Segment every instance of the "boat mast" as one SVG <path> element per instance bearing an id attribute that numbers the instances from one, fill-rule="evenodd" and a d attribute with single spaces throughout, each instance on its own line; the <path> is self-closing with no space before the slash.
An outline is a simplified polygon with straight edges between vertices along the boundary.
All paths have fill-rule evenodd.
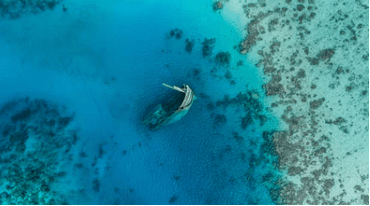
<path id="1" fill-rule="evenodd" d="M 173 87 L 164 83 L 162 83 L 164 86 L 178 91 L 181 92 L 185 93 L 185 90 L 182 89 L 176 86 L 173 86 Z"/>

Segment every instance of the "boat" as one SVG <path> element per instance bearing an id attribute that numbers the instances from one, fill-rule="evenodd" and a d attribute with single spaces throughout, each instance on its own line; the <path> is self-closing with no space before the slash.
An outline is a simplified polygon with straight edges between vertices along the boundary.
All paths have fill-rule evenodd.
<path id="1" fill-rule="evenodd" d="M 172 86 L 162 83 L 166 87 L 174 90 L 179 93 L 175 93 L 163 103 L 159 104 L 154 108 L 154 112 L 150 112 L 146 115 L 145 115 L 143 123 L 151 129 L 157 129 L 161 127 L 166 125 L 171 124 L 179 120 L 186 115 L 193 103 L 196 98 L 192 90 L 189 86 L 184 84 L 182 88 L 176 86 Z"/>

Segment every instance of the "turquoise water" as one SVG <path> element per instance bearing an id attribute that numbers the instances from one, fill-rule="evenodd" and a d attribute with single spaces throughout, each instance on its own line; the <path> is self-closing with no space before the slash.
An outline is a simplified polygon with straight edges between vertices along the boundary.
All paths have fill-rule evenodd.
<path id="1" fill-rule="evenodd" d="M 263 95 L 261 72 L 234 48 L 243 38 L 243 26 L 238 21 L 238 15 L 226 10 L 222 15 L 212 11 L 212 1 L 136 1 L 124 2 L 65 1 L 54 8 L 36 15 L 25 12 L 18 19 L 3 19 L 0 23 L 0 69 L 1 102 L 2 107 L 0 127 L 4 141 L 3 146 L 11 149 L 3 153 L 1 199 L 3 204 L 57 203 L 80 204 L 274 204 L 277 198 L 271 196 L 271 191 L 279 189 L 276 183 L 280 174 L 273 168 L 277 159 L 269 154 L 269 142 L 263 139 L 263 131 L 275 131 L 279 125 L 275 118 L 265 110 L 266 103 Z M 197 98 L 187 115 L 178 122 L 155 131 L 149 130 L 141 123 L 146 110 L 161 102 L 171 91 L 160 84 L 180 85 L 187 84 L 193 89 Z M 202 42 L 206 39 L 216 38 L 212 52 L 207 58 L 202 56 Z M 215 62 L 216 53 L 221 52 L 230 52 L 231 60 L 228 66 Z M 174 28 L 182 31 L 182 38 L 171 37 L 170 32 Z M 195 43 L 190 54 L 186 50 L 186 38 Z M 250 114 L 243 129 L 241 125 L 241 117 Z M 261 125 L 258 116 L 264 115 L 268 121 Z M 62 117 L 72 117 L 63 125 Z M 18 144 L 27 148 L 14 151 Z M 234 99 L 240 91 L 244 97 Z M 30 155 L 42 158 L 31 160 Z M 40 173 L 29 172 L 31 167 Z M 231 101 L 223 101 L 226 94 Z M 236 66 L 241 59 L 244 65 Z M 45 147 L 35 146 L 43 142 Z M 11 165 L 9 170 L 5 170 L 7 164 Z M 229 70 L 229 77 L 224 76 Z M 47 103 L 40 104 L 40 99 Z"/>

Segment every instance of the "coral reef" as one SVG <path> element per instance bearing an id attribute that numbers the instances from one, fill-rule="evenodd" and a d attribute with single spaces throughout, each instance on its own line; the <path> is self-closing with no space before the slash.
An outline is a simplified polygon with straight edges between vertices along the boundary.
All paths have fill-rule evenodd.
<path id="1" fill-rule="evenodd" d="M 0 14 L 2 18 L 11 19 L 15 19 L 20 17 L 25 14 L 29 13 L 34 14 L 38 14 L 47 10 L 52 10 L 59 4 L 64 0 L 6 0 L 4 1 L 0 1 Z M 62 7 L 64 8 L 62 9 L 66 11 L 66 7 Z"/>
<path id="2" fill-rule="evenodd" d="M 182 30 L 175 28 L 177 29 L 173 29 L 168 33 L 167 38 L 170 38 L 181 39 L 181 38 L 183 34 Z"/>
<path id="3" fill-rule="evenodd" d="M 217 1 L 213 3 L 213 7 L 212 5 L 214 11 L 220 10 L 223 9 L 223 3 L 221 1 Z"/>
<path id="4" fill-rule="evenodd" d="M 231 59 L 231 54 L 228 52 L 218 52 L 215 57 L 215 62 L 220 65 L 225 66 L 229 66 Z"/>
<path id="5" fill-rule="evenodd" d="M 216 101 L 216 106 L 225 109 L 230 106 L 236 106 L 240 108 L 243 108 L 244 112 L 244 116 L 241 119 L 241 129 L 245 129 L 250 125 L 256 120 L 258 120 L 260 124 L 261 125 L 262 125 L 266 122 L 267 118 L 263 113 L 263 108 L 261 103 L 258 98 L 260 97 L 256 91 L 247 90 L 245 93 L 239 92 L 236 97 L 231 98 L 227 95 L 224 96 L 224 99 Z"/>
<path id="6" fill-rule="evenodd" d="M 192 50 L 194 46 L 194 40 L 192 40 L 186 39 L 185 42 L 186 43 L 185 50 L 186 51 L 189 53 L 191 53 Z"/>
<path id="7" fill-rule="evenodd" d="M 65 200 L 52 189 L 52 185 L 67 174 L 63 170 L 63 162 L 70 159 L 70 149 L 77 143 L 78 137 L 75 130 L 71 130 L 68 126 L 73 119 L 73 115 L 66 115 L 66 110 L 43 100 L 32 100 L 27 98 L 10 101 L 0 108 L 0 121 L 1 139 L 0 143 L 1 151 L 1 160 L 0 162 L 3 191 L 0 197 L 1 204 L 66 204 Z"/>
<path id="8" fill-rule="evenodd" d="M 214 47 L 216 39 L 214 38 L 209 38 L 211 39 L 205 38 L 203 42 L 202 43 L 202 51 L 203 57 L 206 57 L 211 55 L 212 53 L 212 51 Z"/>
<path id="9" fill-rule="evenodd" d="M 287 174 L 278 184 L 282 186 L 279 191 L 271 192 L 271 196 L 279 195 L 275 202 L 279 204 L 368 204 L 369 183 L 365 181 L 368 177 L 368 148 L 362 145 L 368 145 L 368 74 L 368 2 L 299 0 L 295 1 L 288 0 L 284 2 L 270 1 L 266 0 L 243 3 L 244 12 L 248 20 L 246 27 L 247 35 L 239 45 L 240 53 L 255 57 L 256 65 L 262 69 L 269 83 L 262 86 L 271 103 L 271 111 L 279 117 L 286 124 L 286 128 L 281 131 L 268 132 L 265 137 L 274 144 L 270 147 L 279 157 L 277 168 Z M 364 190 L 359 189 L 356 185 L 360 185 Z M 250 120 L 246 116 L 245 123 Z"/>

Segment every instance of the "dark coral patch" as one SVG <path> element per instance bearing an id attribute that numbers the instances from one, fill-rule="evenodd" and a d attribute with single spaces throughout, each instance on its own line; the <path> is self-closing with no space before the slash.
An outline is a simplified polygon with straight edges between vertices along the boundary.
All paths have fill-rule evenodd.
<path id="1" fill-rule="evenodd" d="M 322 105 L 322 104 L 325 100 L 325 98 L 321 98 L 310 102 L 310 109 L 316 109 Z"/>
<path id="2" fill-rule="evenodd" d="M 186 39 L 185 42 L 186 43 L 185 50 L 186 51 L 189 53 L 191 53 L 192 50 L 194 46 L 194 40 L 192 40 Z"/>
<path id="3" fill-rule="evenodd" d="M 267 96 L 271 96 L 283 93 L 285 92 L 283 85 L 279 83 L 278 84 L 274 83 L 269 83 L 271 84 L 267 84 L 263 85 L 263 89 L 264 89 Z"/>
<path id="4" fill-rule="evenodd" d="M 231 54 L 228 52 L 218 52 L 215 57 L 215 59 L 216 63 L 221 65 L 224 66 L 228 66 L 230 64 L 231 58 Z"/>
<path id="5" fill-rule="evenodd" d="M 37 14 L 41 13 L 47 10 L 52 10 L 59 4 L 64 0 L 40 0 L 36 1 L 22 0 L 21 1 L 17 0 L 8 0 L 6 1 L 0 1 L 0 16 L 7 19 L 15 19 L 19 18 L 23 15 L 28 13 Z"/>
<path id="6" fill-rule="evenodd" d="M 218 1 L 214 2 L 212 7 L 214 11 L 217 11 L 223 9 L 223 3 L 221 1 Z"/>
<path id="7" fill-rule="evenodd" d="M 169 37 L 173 37 L 177 39 L 180 39 L 181 38 L 183 34 L 182 30 L 176 28 L 176 29 L 171 30 L 169 33 Z"/>
<path id="8" fill-rule="evenodd" d="M 169 203 L 169 204 L 173 204 L 178 200 L 178 196 L 174 195 L 170 198 Z"/>
<path id="9" fill-rule="evenodd" d="M 212 54 L 212 51 L 215 45 L 215 40 L 216 42 L 215 38 L 212 38 L 208 39 L 206 37 L 202 43 L 202 51 L 203 57 L 206 57 Z"/>
<path id="10" fill-rule="evenodd" d="M 327 49 L 320 51 L 318 55 L 316 56 L 321 60 L 325 60 L 329 59 L 329 61 L 331 57 L 335 54 L 335 50 L 333 49 Z"/>

